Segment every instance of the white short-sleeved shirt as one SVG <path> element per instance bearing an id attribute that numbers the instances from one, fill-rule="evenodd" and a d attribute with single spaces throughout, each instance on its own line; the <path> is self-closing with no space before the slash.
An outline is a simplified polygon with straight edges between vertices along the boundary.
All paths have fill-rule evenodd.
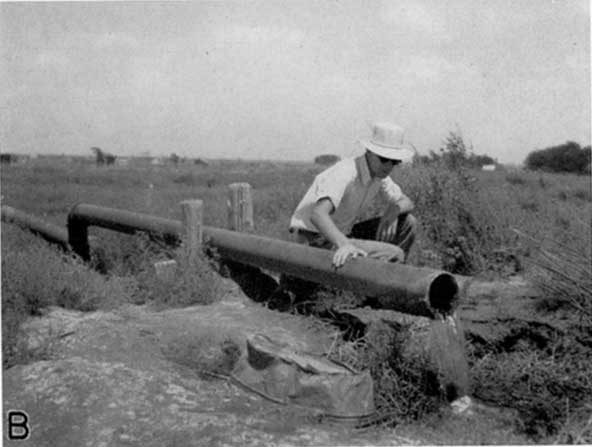
<path id="1" fill-rule="evenodd" d="M 342 160 L 326 170 L 318 174 L 291 217 L 290 230 L 302 229 L 314 232 L 319 232 L 310 219 L 313 208 L 320 199 L 329 198 L 335 208 L 332 218 L 337 227 L 345 234 L 349 234 L 357 218 L 365 212 L 377 194 L 381 194 L 390 203 L 396 203 L 404 197 L 400 188 L 389 176 L 383 179 L 371 178 L 365 155 Z"/>

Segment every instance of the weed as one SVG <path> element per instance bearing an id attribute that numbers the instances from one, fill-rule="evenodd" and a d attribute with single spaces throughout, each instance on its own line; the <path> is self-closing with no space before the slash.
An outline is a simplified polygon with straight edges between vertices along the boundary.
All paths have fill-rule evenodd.
<path id="1" fill-rule="evenodd" d="M 512 185 L 524 185 L 528 182 L 527 181 L 524 177 L 517 173 L 508 173 L 505 178 L 507 182 L 511 184 Z M 539 183 L 542 183 L 541 186 L 544 187 L 544 182 L 540 176 L 539 179 Z"/>
<path id="2" fill-rule="evenodd" d="M 580 200 L 589 202 L 592 201 L 592 193 L 590 189 L 577 189 L 573 194 L 574 197 Z"/>
<path id="3" fill-rule="evenodd" d="M 582 324 L 586 327 L 588 331 L 592 331 L 592 231 L 588 231 L 582 236 L 575 233 L 566 233 L 566 239 L 560 243 L 555 241 L 547 242 L 548 248 L 542 246 L 541 241 L 521 233 L 520 234 L 531 242 L 536 255 L 530 261 L 533 265 L 530 275 L 535 284 L 542 290 L 546 307 L 557 308 L 561 304 L 567 304 L 577 313 Z M 592 224 L 588 224 L 588 228 L 592 229 Z M 571 239 L 571 243 L 565 243 Z"/>
<path id="4" fill-rule="evenodd" d="M 158 308 L 183 307 L 198 304 L 210 304 L 220 300 L 224 291 L 222 280 L 218 273 L 213 259 L 201 251 L 197 256 L 190 257 L 185 249 L 181 248 L 175 251 L 175 255 L 177 266 L 172 275 L 163 277 L 155 274 L 153 264 L 145 263 L 137 276 L 140 284 L 140 291 L 143 295 L 145 300 L 153 304 Z"/>
<path id="5" fill-rule="evenodd" d="M 454 273 L 473 274 L 496 268 L 495 258 L 491 255 L 495 250 L 508 245 L 510 241 L 504 233 L 500 219 L 482 198 L 482 194 L 474 176 L 464 168 L 450 169 L 445 165 L 435 163 L 428 166 L 417 167 L 405 177 L 401 179 L 405 190 L 416 205 L 414 213 L 418 218 L 422 229 L 420 240 L 424 248 L 428 247 L 441 255 L 442 263 L 441 267 Z"/>
<path id="6" fill-rule="evenodd" d="M 474 360 L 471 371 L 474 385 L 473 394 L 480 399 L 499 406 L 516 408 L 520 413 L 519 428 L 538 441 L 560 433 L 569 418 L 578 414 L 592 403 L 592 380 L 590 375 L 586 349 L 574 340 L 561 339 L 546 351 L 520 350 L 507 353 L 490 354 Z"/>
<path id="7" fill-rule="evenodd" d="M 520 207 L 524 210 L 528 212 L 531 212 L 536 213 L 539 209 L 539 205 L 536 200 L 535 200 L 529 199 L 531 200 L 525 200 L 520 202 Z"/>
<path id="8" fill-rule="evenodd" d="M 374 382 L 375 401 L 378 414 L 391 423 L 398 423 L 418 419 L 440 407 L 445 397 L 437 384 L 437 376 L 433 371 L 428 357 L 422 352 L 413 352 L 407 348 L 412 334 L 411 325 L 397 327 L 395 328 L 386 323 L 373 323 L 364 337 L 353 342 L 340 342 L 330 354 L 330 358 L 358 370 L 369 370 Z"/>
<path id="9" fill-rule="evenodd" d="M 44 242 L 15 227 L 3 228 L 2 237 L 2 321 L 3 343 L 3 366 L 6 368 L 14 364 L 19 354 L 18 342 L 20 335 L 20 326 L 30 315 L 39 315 L 44 307 L 58 305 L 72 309 L 88 311 L 103 308 L 113 308 L 129 301 L 136 292 L 137 285 L 135 279 L 113 276 L 105 277 L 94 271 L 90 270 L 75 257 L 59 252 Z"/>

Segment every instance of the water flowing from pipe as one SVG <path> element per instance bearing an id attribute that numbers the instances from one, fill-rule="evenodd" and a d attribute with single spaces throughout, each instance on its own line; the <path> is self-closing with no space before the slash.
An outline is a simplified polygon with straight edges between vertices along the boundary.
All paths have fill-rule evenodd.
<path id="1" fill-rule="evenodd" d="M 464 332 L 459 318 L 455 312 L 450 314 L 439 314 L 431 321 L 428 336 L 428 350 L 430 359 L 438 373 L 439 381 L 449 402 L 468 395 L 470 386 L 468 361 L 466 357 Z"/>

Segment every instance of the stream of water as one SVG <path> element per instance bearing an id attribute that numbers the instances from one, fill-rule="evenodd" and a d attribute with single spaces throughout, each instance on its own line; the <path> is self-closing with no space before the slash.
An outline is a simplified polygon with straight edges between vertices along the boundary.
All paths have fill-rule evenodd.
<path id="1" fill-rule="evenodd" d="M 458 398 L 469 394 L 469 369 L 465 349 L 465 339 L 460 320 L 455 313 L 451 315 L 445 315 L 439 314 L 431 321 L 428 336 L 428 350 L 431 361 L 437 369 L 439 381 L 445 392 L 448 400 L 452 401 Z"/>

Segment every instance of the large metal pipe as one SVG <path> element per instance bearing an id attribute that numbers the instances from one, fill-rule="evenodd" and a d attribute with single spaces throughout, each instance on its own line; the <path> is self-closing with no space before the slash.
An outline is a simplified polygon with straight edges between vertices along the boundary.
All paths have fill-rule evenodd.
<path id="1" fill-rule="evenodd" d="M 3 205 L 1 208 L 1 219 L 3 222 L 12 223 L 22 228 L 26 229 L 48 241 L 49 242 L 60 245 L 64 249 L 69 249 L 68 238 L 68 233 L 65 228 L 49 223 L 38 218 L 18 210 L 12 207 Z"/>
<path id="2" fill-rule="evenodd" d="M 204 226 L 203 231 L 204 238 L 217 249 L 222 257 L 236 262 L 280 272 L 308 280 L 356 292 L 375 299 L 375 306 L 411 314 L 432 317 L 437 313 L 451 313 L 458 304 L 460 291 L 454 276 L 446 272 L 402 264 L 388 263 L 366 258 L 353 259 L 338 269 L 332 267 L 332 251 L 264 237 Z M 88 259 L 89 253 L 87 228 L 90 224 L 128 233 L 140 231 L 163 235 L 178 241 L 182 232 L 181 222 L 138 213 L 86 204 L 78 204 L 73 207 L 68 216 L 69 242 L 73 249 L 84 258 Z"/>
<path id="3" fill-rule="evenodd" d="M 182 225 L 179 221 L 162 218 L 155 216 L 93 205 L 80 203 L 72 207 L 67 217 L 68 235 L 68 241 L 73 250 L 84 260 L 90 260 L 90 248 L 88 238 L 88 226 L 96 226 L 130 234 L 140 231 L 154 235 L 163 236 L 173 242 L 178 242 L 182 233 Z"/>

